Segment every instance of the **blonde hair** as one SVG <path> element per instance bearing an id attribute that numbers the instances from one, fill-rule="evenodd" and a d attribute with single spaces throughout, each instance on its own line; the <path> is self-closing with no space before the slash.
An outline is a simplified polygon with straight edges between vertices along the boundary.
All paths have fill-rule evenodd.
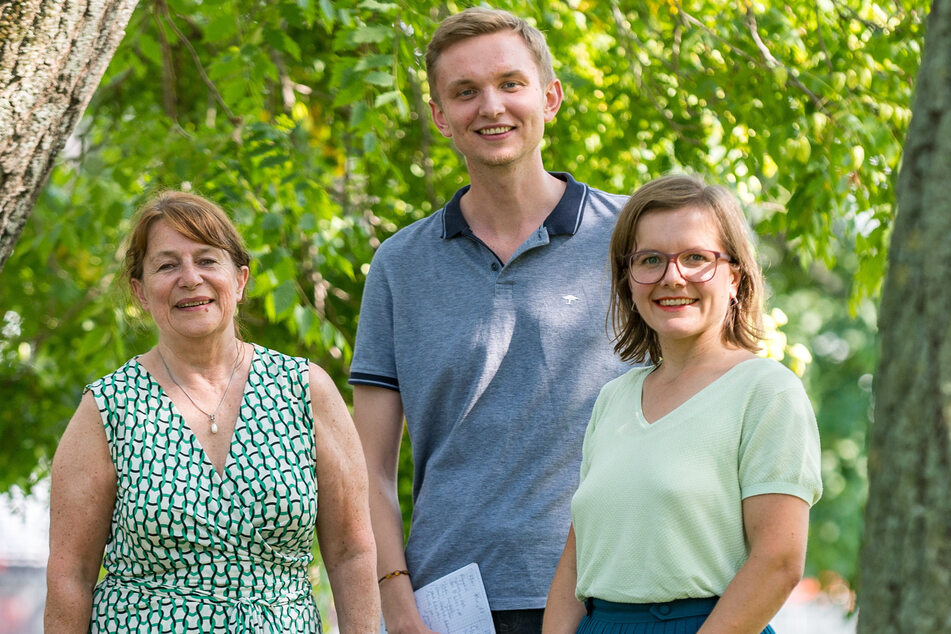
<path id="1" fill-rule="evenodd" d="M 482 7 L 471 7 L 451 16 L 441 22 L 428 44 L 425 59 L 431 98 L 439 104 L 437 85 L 437 63 L 444 50 L 461 41 L 474 37 L 509 30 L 519 35 L 534 58 L 543 87 L 547 87 L 555 78 L 551 53 L 542 32 L 522 19 L 506 11 Z"/>
<path id="2" fill-rule="evenodd" d="M 709 211 L 718 227 L 723 247 L 732 260 L 730 266 L 740 274 L 736 300 L 729 309 L 724 324 L 722 336 L 725 342 L 755 352 L 759 351 L 762 337 L 762 319 L 765 294 L 762 272 L 756 261 L 752 233 L 735 196 L 726 187 L 707 185 L 698 177 L 684 174 L 672 174 L 652 180 L 636 190 L 621 211 L 611 240 L 609 253 L 612 273 L 612 293 L 609 316 L 614 333 L 615 352 L 625 361 L 643 362 L 647 357 L 656 362 L 662 357 L 657 333 L 650 328 L 635 308 L 628 280 L 628 258 L 636 249 L 636 231 L 639 220 L 647 212 L 672 211 L 693 207 Z"/>

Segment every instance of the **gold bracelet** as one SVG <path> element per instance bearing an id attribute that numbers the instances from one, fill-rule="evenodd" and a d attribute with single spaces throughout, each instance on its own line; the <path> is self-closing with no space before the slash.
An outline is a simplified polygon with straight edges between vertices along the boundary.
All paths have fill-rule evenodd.
<path id="1" fill-rule="evenodd" d="M 402 575 L 409 577 L 409 570 L 396 570 L 385 575 L 378 580 L 378 584 L 380 584 L 384 581 L 388 579 Z"/>

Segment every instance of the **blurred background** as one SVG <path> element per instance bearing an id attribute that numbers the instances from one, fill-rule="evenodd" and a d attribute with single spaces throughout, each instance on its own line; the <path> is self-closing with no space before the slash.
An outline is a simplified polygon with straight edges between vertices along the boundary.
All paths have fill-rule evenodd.
<path id="1" fill-rule="evenodd" d="M 135 208 L 160 188 L 189 189 L 213 199 L 232 213 L 254 257 L 249 296 L 240 313 L 246 339 L 310 358 L 328 370 L 349 400 L 346 379 L 364 278 L 375 248 L 397 229 L 438 209 L 466 179 L 463 165 L 451 144 L 431 125 L 422 51 L 437 22 L 470 3 L 303 0 L 154 0 L 140 3 L 85 116 L 60 156 L 16 247 L 0 275 L 0 488 L 4 494 L 0 524 L 0 629 L 35 632 L 42 603 L 48 470 L 53 451 L 85 385 L 153 345 L 151 330 L 116 279 L 123 238 Z M 812 511 L 807 578 L 789 603 L 814 605 L 812 612 L 780 613 L 792 632 L 838 632 L 810 621 L 834 613 L 836 624 L 853 603 L 866 493 L 866 441 L 877 356 L 877 308 L 895 202 L 895 185 L 920 57 L 928 2 L 879 3 L 868 0 L 752 1 L 690 0 L 495 2 L 529 19 L 546 33 L 565 92 L 564 106 L 549 127 L 544 154 L 547 166 L 609 191 L 629 192 L 648 179 L 673 170 L 693 171 L 736 190 L 760 239 L 760 255 L 770 289 L 770 353 L 800 374 L 815 407 L 822 437 L 825 495 Z M 400 493 L 411 495 L 411 456 L 404 442 Z"/>

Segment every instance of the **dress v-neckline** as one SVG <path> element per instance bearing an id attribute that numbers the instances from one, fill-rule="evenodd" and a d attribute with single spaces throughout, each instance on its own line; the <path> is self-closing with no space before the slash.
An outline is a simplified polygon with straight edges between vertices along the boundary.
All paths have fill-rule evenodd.
<path id="1" fill-rule="evenodd" d="M 171 415 L 170 420 L 177 420 L 182 430 L 190 439 L 194 449 L 200 454 L 202 462 L 211 472 L 214 480 L 220 484 L 224 479 L 225 474 L 236 459 L 234 454 L 235 444 L 238 434 L 245 426 L 243 413 L 252 383 L 250 379 L 255 369 L 255 364 L 259 357 L 258 345 L 252 343 L 252 354 L 248 373 L 242 392 L 242 396 L 225 460 L 220 474 L 216 468 L 212 460 L 196 434 L 187 423 L 179 408 L 152 373 L 140 363 L 138 355 L 133 358 L 136 364 L 147 375 L 150 382 L 157 388 L 160 399 L 168 403 L 169 411 Z"/>
<path id="2" fill-rule="evenodd" d="M 672 417 L 676 414 L 680 413 L 698 399 L 698 397 L 714 387 L 735 371 L 739 367 L 750 362 L 756 361 L 760 357 L 755 357 L 742 360 L 731 367 L 689 397 L 671 410 L 653 421 L 648 421 L 643 410 L 643 400 L 644 384 L 646 379 L 650 372 L 644 374 L 641 378 L 637 389 L 636 398 L 636 408 L 638 420 L 644 428 L 652 428 L 656 427 L 667 419 Z"/>

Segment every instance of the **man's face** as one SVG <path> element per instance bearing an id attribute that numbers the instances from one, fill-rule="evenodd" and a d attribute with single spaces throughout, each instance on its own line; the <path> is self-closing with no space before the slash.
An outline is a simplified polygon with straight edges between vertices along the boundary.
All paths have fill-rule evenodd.
<path id="1" fill-rule="evenodd" d="M 520 36 L 512 31 L 501 31 L 467 39 L 452 45 L 443 52 L 435 66 L 439 103 L 430 101 L 434 122 L 443 135 L 452 138 L 457 148 L 466 158 L 468 167 L 516 165 L 537 155 L 539 145 L 543 137 L 545 123 L 555 117 L 563 97 L 558 79 L 542 87 L 535 59 Z"/>

